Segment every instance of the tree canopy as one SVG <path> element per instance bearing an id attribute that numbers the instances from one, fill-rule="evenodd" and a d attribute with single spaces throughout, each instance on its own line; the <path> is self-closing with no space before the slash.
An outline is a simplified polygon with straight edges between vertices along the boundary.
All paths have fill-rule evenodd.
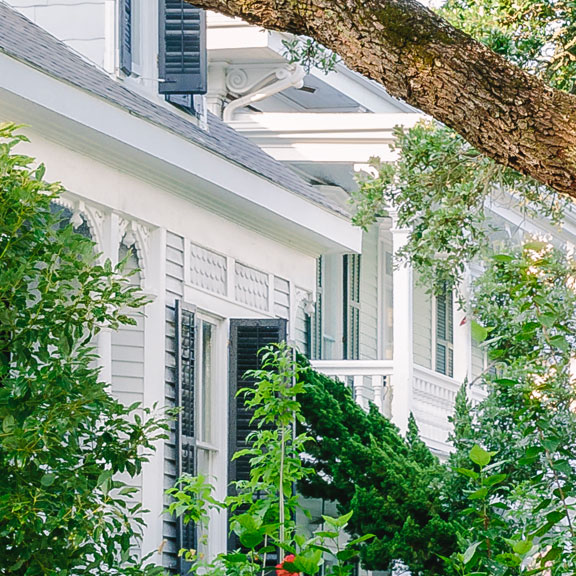
<path id="1" fill-rule="evenodd" d="M 341 56 L 347 66 L 384 85 L 390 94 L 415 106 L 456 131 L 479 151 L 501 164 L 513 168 L 562 193 L 576 198 L 576 97 L 569 93 L 573 88 L 570 71 L 574 64 L 574 21 L 570 3 L 546 1 L 538 3 L 525 0 L 514 4 L 505 0 L 485 0 L 480 11 L 469 0 L 454 0 L 452 4 L 471 11 L 477 20 L 467 18 L 462 31 L 415 0 L 349 0 L 342 2 L 327 0 L 194 0 L 195 5 L 240 18 L 266 28 L 310 36 Z M 458 17 L 447 14 L 452 22 L 459 25 Z M 473 34 L 489 45 L 472 38 L 467 32 Z"/>

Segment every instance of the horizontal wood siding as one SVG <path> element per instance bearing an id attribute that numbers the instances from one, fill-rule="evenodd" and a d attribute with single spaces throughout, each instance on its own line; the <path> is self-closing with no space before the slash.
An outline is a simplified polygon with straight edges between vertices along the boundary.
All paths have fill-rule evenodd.
<path id="1" fill-rule="evenodd" d="M 274 277 L 274 312 L 277 317 L 288 319 L 290 316 L 290 283 L 286 280 L 279 277 Z"/>
<path id="2" fill-rule="evenodd" d="M 432 347 L 433 343 L 432 332 L 432 310 L 433 306 L 431 297 L 417 281 L 417 277 L 415 273 L 414 277 L 413 298 L 413 345 L 414 363 L 432 370 Z"/>
<path id="3" fill-rule="evenodd" d="M 307 312 L 306 308 L 311 299 L 311 294 L 307 292 L 301 291 L 302 295 L 305 294 L 304 298 L 300 298 L 296 310 L 294 332 L 294 337 L 298 350 L 309 358 L 311 353 L 311 324 L 312 320 L 310 316 Z"/>
<path id="4" fill-rule="evenodd" d="M 362 254 L 362 264 L 360 274 L 360 335 L 359 350 L 361 359 L 378 359 L 378 232 L 377 227 L 373 227 L 363 235 Z"/>
<path id="5" fill-rule="evenodd" d="M 165 354 L 165 406 L 170 408 L 176 406 L 177 382 L 177 352 L 176 329 L 176 301 L 182 299 L 184 288 L 184 238 L 168 232 L 166 240 L 166 323 Z M 165 542 L 163 550 L 163 565 L 172 573 L 176 573 L 178 565 L 177 521 L 167 515 L 163 515 L 163 537 Z M 165 443 L 164 472 L 164 490 L 173 486 L 178 476 L 178 456 L 176 446 L 176 424 L 172 422 L 169 438 Z"/>
<path id="6" fill-rule="evenodd" d="M 126 310 L 127 314 L 137 324 L 121 326 L 117 331 L 112 331 L 111 342 L 111 367 L 112 389 L 114 396 L 127 406 L 137 403 L 143 403 L 144 395 L 145 352 L 144 345 L 145 317 L 142 311 Z M 127 258 L 126 267 L 126 272 L 132 272 L 130 278 L 131 284 L 141 286 L 141 276 L 138 270 L 140 266 L 135 252 L 122 244 L 119 251 L 119 261 Z M 121 474 L 118 479 L 139 490 L 127 498 L 132 506 L 142 502 L 142 474 L 132 478 L 127 474 Z M 138 553 L 138 547 L 134 541 L 133 552 Z M 138 526 L 134 525 L 137 532 Z"/>

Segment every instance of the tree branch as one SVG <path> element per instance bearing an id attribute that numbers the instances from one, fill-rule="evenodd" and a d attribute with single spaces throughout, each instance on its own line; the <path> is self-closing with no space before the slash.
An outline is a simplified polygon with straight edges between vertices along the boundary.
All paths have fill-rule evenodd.
<path id="1" fill-rule="evenodd" d="M 240 18 L 266 28 L 310 36 L 340 55 L 347 66 L 384 85 L 390 94 L 418 108 L 457 131 L 477 149 L 501 164 L 509 166 L 576 199 L 576 97 L 554 89 L 509 63 L 486 47 L 452 26 L 415 0 L 192 0 L 195 5 Z"/>

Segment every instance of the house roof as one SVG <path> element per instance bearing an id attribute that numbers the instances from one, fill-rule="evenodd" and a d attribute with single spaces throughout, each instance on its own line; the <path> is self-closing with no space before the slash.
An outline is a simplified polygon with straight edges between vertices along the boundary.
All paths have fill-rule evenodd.
<path id="1" fill-rule="evenodd" d="M 208 113 L 208 131 L 204 130 L 180 115 L 131 91 L 119 81 L 113 79 L 100 69 L 70 49 L 63 43 L 0 0 L 0 51 L 56 79 L 74 86 L 121 108 L 127 112 L 172 132 L 291 191 L 335 213 L 348 216 L 343 208 L 330 200 L 288 168 L 264 152 L 248 139 L 229 127 L 213 114 Z"/>

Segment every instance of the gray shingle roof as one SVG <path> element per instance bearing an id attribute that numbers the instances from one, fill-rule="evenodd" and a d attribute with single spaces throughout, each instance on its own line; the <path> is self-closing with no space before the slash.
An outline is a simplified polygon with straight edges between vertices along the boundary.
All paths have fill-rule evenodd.
<path id="1" fill-rule="evenodd" d="M 342 208 L 325 198 L 314 188 L 289 169 L 264 152 L 248 139 L 229 127 L 214 115 L 208 114 L 208 131 L 203 130 L 179 115 L 131 91 L 120 82 L 115 80 L 71 50 L 63 43 L 0 0 L 0 51 L 55 78 L 88 92 L 141 118 L 162 127 L 223 157 L 323 207 L 340 214 L 345 214 Z"/>

